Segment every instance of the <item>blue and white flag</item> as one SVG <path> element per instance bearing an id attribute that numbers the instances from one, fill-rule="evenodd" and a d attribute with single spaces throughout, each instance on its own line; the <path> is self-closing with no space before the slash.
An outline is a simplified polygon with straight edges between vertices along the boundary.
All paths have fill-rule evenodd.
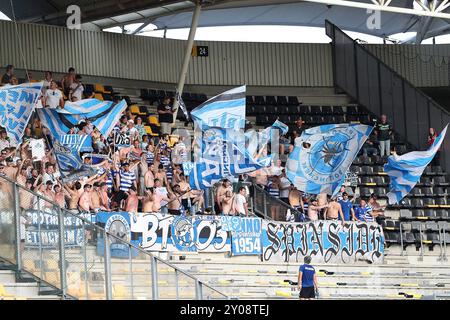
<path id="1" fill-rule="evenodd" d="M 86 99 L 75 102 L 66 103 L 64 109 L 52 109 L 46 108 L 37 110 L 43 125 L 49 129 L 54 137 L 58 139 L 62 135 L 67 134 L 70 129 L 78 124 L 83 120 L 89 120 L 100 131 L 103 136 L 108 137 L 115 124 L 118 122 L 123 112 L 127 106 L 125 99 L 115 105 L 114 106 L 112 101 L 102 101 L 95 99 Z"/>
<path id="2" fill-rule="evenodd" d="M 288 133 L 289 127 L 285 124 L 277 119 L 272 125 L 273 128 L 277 128 L 281 130 L 281 134 L 284 135 Z"/>
<path id="3" fill-rule="evenodd" d="M 300 190 L 312 194 L 326 193 L 334 196 L 338 191 L 345 179 L 345 174 L 373 129 L 371 126 L 356 124 L 333 124 L 315 127 L 305 130 L 300 137 L 296 138 L 294 149 L 291 153 L 286 164 L 286 172 L 288 179 Z"/>
<path id="4" fill-rule="evenodd" d="M 202 128 L 202 126 L 219 127 L 229 129 L 245 129 L 245 120 L 246 112 L 245 108 L 246 104 L 246 85 L 232 89 L 216 96 L 208 100 L 191 111 L 191 116 L 196 123 Z"/>
<path id="5" fill-rule="evenodd" d="M 425 151 L 415 151 L 404 154 L 400 156 L 398 155 L 392 155 L 388 157 L 388 161 L 384 166 L 384 171 L 390 176 L 390 191 L 387 195 L 389 204 L 399 203 L 414 187 L 420 179 L 423 172 L 427 166 L 433 159 L 436 153 L 440 148 L 446 134 L 448 124 L 436 139 L 431 147 Z"/>
<path id="6" fill-rule="evenodd" d="M 53 144 L 53 148 L 57 161 L 60 171 L 63 182 L 68 182 L 79 179 L 79 178 L 96 174 L 96 171 L 91 167 L 84 164 L 83 163 L 80 157 L 78 149 L 74 145 L 66 146 L 60 141 L 54 138 Z"/>
<path id="7" fill-rule="evenodd" d="M 0 88 L 0 126 L 5 128 L 12 145 L 18 145 L 22 142 L 22 138 L 26 127 L 37 102 L 41 94 L 43 82 L 39 82 L 37 83 L 28 83 L 11 86 L 7 86 Z"/>
<path id="8" fill-rule="evenodd" d="M 280 137 L 278 129 L 280 130 L 282 135 L 286 134 L 288 131 L 288 126 L 277 119 L 271 126 L 264 129 L 260 131 L 250 130 L 245 132 L 246 143 L 246 147 L 250 154 L 255 156 L 264 148 L 271 142 L 273 148 L 271 153 L 277 153 L 279 149 L 279 139 Z"/>
<path id="9" fill-rule="evenodd" d="M 60 142 L 65 146 L 78 151 L 79 152 L 91 152 L 93 151 L 92 144 L 92 137 L 88 135 L 66 134 L 68 135 L 61 135 L 60 138 Z"/>
<path id="10" fill-rule="evenodd" d="M 255 160 L 243 146 L 243 134 L 238 131 L 215 127 L 208 127 L 203 133 L 200 146 L 201 154 L 196 161 L 189 175 L 189 181 L 192 189 L 205 189 L 211 187 L 216 183 L 225 178 L 234 177 L 260 169 L 260 168 L 270 166 L 271 161 L 271 157 Z"/>

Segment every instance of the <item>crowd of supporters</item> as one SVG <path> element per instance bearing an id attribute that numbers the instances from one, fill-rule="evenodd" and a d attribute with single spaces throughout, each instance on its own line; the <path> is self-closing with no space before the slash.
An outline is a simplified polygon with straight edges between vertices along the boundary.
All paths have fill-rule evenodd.
<path id="1" fill-rule="evenodd" d="M 63 184 L 51 142 L 50 132 L 40 124 L 38 117 L 34 114 L 26 128 L 22 144 L 18 147 L 10 144 L 5 128 L 0 129 L 0 174 L 37 193 L 57 203 L 62 207 L 75 213 L 104 211 L 157 212 L 176 214 L 190 214 L 205 213 L 235 215 L 249 215 L 248 201 L 252 190 L 249 180 L 292 208 L 286 216 L 280 216 L 280 204 L 275 202 L 270 211 L 270 216 L 276 220 L 299 221 L 318 220 L 373 221 L 383 215 L 384 209 L 373 194 L 369 199 L 359 199 L 352 188 L 343 187 L 336 197 L 331 198 L 324 194 L 312 196 L 299 191 L 288 179 L 283 164 L 294 146 L 294 141 L 307 128 L 300 117 L 291 127 L 287 136 L 281 136 L 279 155 L 270 167 L 261 169 L 239 178 L 237 184 L 225 179 L 214 190 L 213 208 L 207 208 L 207 194 L 200 190 L 191 190 L 188 177 L 183 170 L 183 164 L 191 160 L 190 147 L 191 141 L 178 137 L 176 142 L 171 139 L 171 125 L 174 112 L 172 105 L 173 98 L 165 97 L 157 108 L 161 131 L 158 137 L 147 135 L 141 118 L 127 110 L 108 137 L 103 137 L 97 129 L 87 120 L 72 128 L 69 133 L 92 136 L 93 155 L 82 155 L 84 163 L 95 169 L 94 175 Z M 74 101 L 93 97 L 93 92 L 85 92 L 80 78 L 73 67 L 69 69 L 60 82 L 60 89 L 49 71 L 44 73 L 44 84 L 38 108 L 63 108 L 66 100 Z M 361 149 L 361 155 L 379 154 L 385 157 L 391 154 L 390 142 L 392 131 L 384 114 L 372 136 Z M 37 139 L 42 138 L 46 146 L 46 154 L 40 161 L 32 157 L 30 143 L 31 138 Z M 1 80 L 2 84 L 17 84 L 13 66 L 8 66 Z M 123 135 L 130 141 L 129 145 L 120 146 L 115 143 L 115 135 Z M 24 209 L 33 209 L 37 204 L 31 200 L 20 203 Z M 430 129 L 429 143 L 433 142 L 437 134 Z M 33 81 L 30 72 L 27 80 Z"/>

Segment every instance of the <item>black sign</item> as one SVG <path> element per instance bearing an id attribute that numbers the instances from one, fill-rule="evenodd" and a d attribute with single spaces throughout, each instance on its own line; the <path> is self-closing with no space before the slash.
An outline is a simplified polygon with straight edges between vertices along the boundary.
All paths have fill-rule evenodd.
<path id="1" fill-rule="evenodd" d="M 208 57 L 209 55 L 209 51 L 208 46 L 194 46 L 192 50 L 192 56 L 197 57 Z"/>

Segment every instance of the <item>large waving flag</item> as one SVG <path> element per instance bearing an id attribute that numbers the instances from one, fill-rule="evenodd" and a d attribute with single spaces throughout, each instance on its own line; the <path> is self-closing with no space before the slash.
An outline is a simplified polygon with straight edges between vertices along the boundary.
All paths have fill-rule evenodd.
<path id="1" fill-rule="evenodd" d="M 43 83 L 39 82 L 37 83 L 29 83 L 12 86 L 7 86 L 0 88 L 0 125 L 5 128 L 12 144 L 14 145 L 18 145 L 22 142 L 22 138 L 26 127 L 37 102 L 40 96 Z"/>
<path id="2" fill-rule="evenodd" d="M 371 126 L 356 124 L 334 124 L 332 125 L 325 125 L 311 128 L 304 131 L 301 136 L 296 139 L 294 149 L 290 155 L 286 164 L 286 173 L 289 180 L 300 190 L 312 194 L 326 193 L 330 195 L 335 195 L 338 191 L 345 179 L 345 174 L 361 148 L 373 129 Z"/>
<path id="3" fill-rule="evenodd" d="M 229 129 L 244 129 L 245 127 L 246 85 L 232 89 L 216 96 L 208 100 L 191 111 L 191 116 L 196 123 L 200 126 L 219 127 Z"/>
<path id="4" fill-rule="evenodd" d="M 414 187 L 420 179 L 423 172 L 427 166 L 432 160 L 439 149 L 443 141 L 447 131 L 448 123 L 447 125 L 428 150 L 424 151 L 413 151 L 400 156 L 394 155 L 388 157 L 388 161 L 384 167 L 384 171 L 390 176 L 390 191 L 387 195 L 389 204 L 394 204 L 400 202 Z"/>
<path id="5" fill-rule="evenodd" d="M 94 175 L 97 172 L 89 166 L 83 164 L 79 154 L 80 147 L 79 143 L 70 143 L 66 145 L 67 139 L 64 141 L 59 140 L 61 139 L 54 139 L 53 146 L 58 165 L 61 173 L 62 179 L 65 182 L 69 182 L 78 179 L 82 177 Z M 79 138 L 78 142 L 83 142 Z"/>
<path id="6" fill-rule="evenodd" d="M 86 119 L 91 121 L 102 134 L 103 136 L 107 137 L 121 116 L 122 112 L 126 109 L 127 105 L 125 99 L 114 105 L 112 101 L 102 101 L 95 99 L 85 99 L 75 102 L 70 102 L 66 103 L 64 109 L 50 109 L 46 108 L 37 110 L 42 122 L 51 132 L 54 137 L 58 138 L 62 135 L 66 134 L 70 129 L 81 121 Z"/>
<path id="7" fill-rule="evenodd" d="M 222 179 L 229 177 L 236 177 L 242 174 L 251 172 L 270 165 L 272 159 L 269 157 L 257 160 L 253 158 L 245 148 L 243 142 L 243 135 L 241 132 L 217 127 L 204 127 L 200 146 L 201 154 L 194 164 L 189 176 L 190 185 L 192 189 L 205 189 L 211 187 Z"/>
<path id="8" fill-rule="evenodd" d="M 251 155 L 256 156 L 259 151 L 268 145 L 271 140 L 273 147 L 279 143 L 279 139 L 278 128 L 283 136 L 288 132 L 288 126 L 282 122 L 277 119 L 271 126 L 264 129 L 258 132 L 254 130 L 250 130 L 245 132 L 246 142 L 246 147 L 248 151 Z"/>

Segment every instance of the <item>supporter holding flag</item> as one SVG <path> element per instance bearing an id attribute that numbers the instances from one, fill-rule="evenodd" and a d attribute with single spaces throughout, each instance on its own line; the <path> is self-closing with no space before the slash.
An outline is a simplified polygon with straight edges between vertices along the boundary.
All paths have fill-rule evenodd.
<path id="1" fill-rule="evenodd" d="M 399 156 L 395 154 L 389 157 L 387 162 L 384 166 L 384 171 L 390 176 L 390 191 L 387 195 L 389 204 L 399 203 L 414 187 L 420 179 L 423 172 L 427 166 L 433 159 L 437 151 L 439 150 L 447 132 L 448 124 L 441 133 L 435 140 L 431 147 L 425 151 L 413 151 Z"/>

